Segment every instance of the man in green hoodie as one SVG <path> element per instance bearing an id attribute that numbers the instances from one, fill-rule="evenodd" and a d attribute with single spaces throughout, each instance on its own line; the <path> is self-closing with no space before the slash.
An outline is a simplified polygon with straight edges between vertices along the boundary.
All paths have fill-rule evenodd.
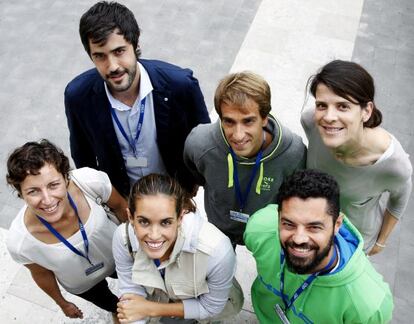
<path id="1" fill-rule="evenodd" d="M 252 213 L 270 203 L 274 203 L 280 185 L 285 177 L 298 169 L 305 167 L 306 149 L 300 137 L 281 125 L 278 120 L 270 115 L 271 105 L 271 94 L 269 84 L 260 76 L 251 72 L 241 72 L 228 75 L 219 84 L 215 93 L 214 104 L 220 119 L 216 123 L 200 125 L 193 129 L 186 140 L 184 151 L 184 161 L 200 185 L 204 187 L 204 203 L 208 219 L 228 236 L 234 245 L 243 243 L 243 235 L 246 223 Z"/>
<path id="2" fill-rule="evenodd" d="M 392 316 L 393 302 L 389 287 L 375 270 L 362 250 L 363 244 L 362 237 L 355 227 L 340 212 L 338 184 L 332 177 L 319 171 L 307 169 L 295 172 L 281 185 L 277 199 L 278 205 L 270 205 L 256 212 L 249 220 L 244 236 L 246 247 L 252 252 L 256 262 L 258 275 L 252 286 L 252 299 L 254 308 L 260 323 L 367 323 L 378 324 L 390 322 Z"/>

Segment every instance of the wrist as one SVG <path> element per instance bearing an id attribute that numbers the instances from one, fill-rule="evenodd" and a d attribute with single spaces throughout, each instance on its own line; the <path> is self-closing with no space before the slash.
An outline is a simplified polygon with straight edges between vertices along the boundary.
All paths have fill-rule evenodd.
<path id="1" fill-rule="evenodd" d="M 383 243 L 376 241 L 375 244 L 375 246 L 377 246 L 381 248 L 385 248 L 386 246 L 385 242 Z"/>
<path id="2" fill-rule="evenodd" d="M 159 315 L 158 308 L 153 306 L 158 306 L 159 303 L 152 302 L 150 301 L 146 301 L 148 302 L 147 307 L 146 315 L 151 318 L 160 316 Z"/>
<path id="3" fill-rule="evenodd" d="M 68 301 L 63 298 L 58 301 L 55 301 L 57 305 L 61 308 L 62 308 L 66 307 L 69 303 Z"/>

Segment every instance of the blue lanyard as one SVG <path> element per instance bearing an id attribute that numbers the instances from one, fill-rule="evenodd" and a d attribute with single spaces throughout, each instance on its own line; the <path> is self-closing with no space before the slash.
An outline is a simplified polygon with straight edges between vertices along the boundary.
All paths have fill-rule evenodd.
<path id="1" fill-rule="evenodd" d="M 252 184 L 260 164 L 261 159 L 263 154 L 263 152 L 262 147 L 259 151 L 256 158 L 254 167 L 253 168 L 248 184 L 244 193 L 244 195 L 241 191 L 241 188 L 238 175 L 237 163 L 237 159 L 236 155 L 230 145 L 230 152 L 232 156 L 232 158 L 234 170 L 233 174 L 234 184 L 235 189 L 237 198 L 238 198 L 240 210 L 241 211 L 243 210 L 247 201 L 247 198 L 252 186 Z"/>
<path id="2" fill-rule="evenodd" d="M 138 122 L 137 126 L 137 130 L 135 138 L 132 138 L 132 142 L 129 137 L 126 133 L 120 121 L 117 116 L 114 108 L 111 109 L 111 113 L 113 118 L 114 119 L 119 130 L 130 146 L 135 156 L 136 156 L 136 144 L 139 138 L 143 123 L 145 108 L 146 97 L 145 97 L 141 100 L 140 109 L 140 113 Z"/>
<path id="3" fill-rule="evenodd" d="M 154 259 L 153 261 L 157 268 L 159 267 L 161 263 L 159 259 Z M 165 268 L 161 269 L 159 269 L 159 271 L 163 279 L 164 279 L 165 273 Z"/>
<path id="4" fill-rule="evenodd" d="M 281 265 L 280 286 L 280 290 L 282 299 L 285 306 L 285 312 L 292 306 L 295 301 L 306 288 L 309 287 L 319 274 L 323 273 L 329 269 L 333 264 L 336 258 L 337 254 L 335 246 L 334 247 L 334 252 L 327 266 L 315 273 L 309 276 L 302 285 L 298 288 L 289 301 L 286 298 L 284 291 L 284 267 L 285 263 L 284 261 L 285 257 L 283 249 L 281 249 L 280 261 Z"/>
<path id="5" fill-rule="evenodd" d="M 94 264 L 90 261 L 88 254 L 89 252 L 89 245 L 87 235 L 82 222 L 78 214 L 77 206 L 76 205 L 72 199 L 69 193 L 67 195 L 70 203 L 75 212 L 78 219 L 79 227 L 79 228 L 81 232 L 84 244 L 85 250 L 85 254 L 81 251 L 77 249 L 69 242 L 58 232 L 53 228 L 51 224 L 41 217 L 37 215 L 36 215 L 38 218 L 43 224 L 54 236 L 68 247 L 71 251 L 80 256 L 84 258 L 92 265 Z"/>

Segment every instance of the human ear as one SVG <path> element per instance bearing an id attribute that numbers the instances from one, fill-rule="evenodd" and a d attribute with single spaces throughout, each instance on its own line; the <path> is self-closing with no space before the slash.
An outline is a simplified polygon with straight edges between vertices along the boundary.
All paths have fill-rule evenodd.
<path id="1" fill-rule="evenodd" d="M 133 223 L 133 217 L 131 213 L 129 208 L 127 206 L 126 210 L 129 222 L 132 223 Z"/>
<path id="2" fill-rule="evenodd" d="M 335 223 L 335 236 L 339 231 L 340 227 L 342 226 L 343 220 L 343 214 L 341 213 L 338 217 Z"/>
<path id="3" fill-rule="evenodd" d="M 372 114 L 374 107 L 374 105 L 372 101 L 369 101 L 363 109 L 362 107 L 362 120 L 364 123 L 368 121 L 370 118 Z"/>
<path id="4" fill-rule="evenodd" d="M 178 226 L 180 226 L 182 222 L 183 217 L 186 213 L 187 211 L 184 209 L 178 214 L 177 219 Z"/>

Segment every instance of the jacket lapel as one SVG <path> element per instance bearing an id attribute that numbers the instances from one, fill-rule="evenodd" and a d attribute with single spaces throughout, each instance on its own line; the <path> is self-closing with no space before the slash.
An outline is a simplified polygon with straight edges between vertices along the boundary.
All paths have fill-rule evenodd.
<path id="1" fill-rule="evenodd" d="M 97 126 L 101 130 L 100 134 L 104 134 L 105 142 L 112 147 L 112 146 L 117 147 L 117 150 L 121 156 L 120 148 L 119 143 L 117 138 L 112 120 L 111 111 L 111 107 L 105 91 L 103 79 L 99 78 L 95 83 L 94 87 L 94 91 L 95 95 L 92 99 L 92 106 L 95 110 L 95 115 Z"/>

